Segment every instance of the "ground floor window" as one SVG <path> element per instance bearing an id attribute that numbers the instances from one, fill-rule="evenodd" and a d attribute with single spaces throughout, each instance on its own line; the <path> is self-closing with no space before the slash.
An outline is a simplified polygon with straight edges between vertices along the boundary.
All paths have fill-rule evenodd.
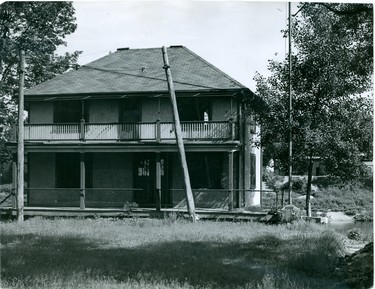
<path id="1" fill-rule="evenodd" d="M 255 189 L 256 187 L 256 155 L 254 154 L 250 154 L 250 185 L 251 189 Z"/>
<path id="2" fill-rule="evenodd" d="M 57 153 L 56 156 L 56 179 L 55 177 L 56 184 L 56 188 L 80 188 L 80 155 L 77 153 Z"/>
<path id="3" fill-rule="evenodd" d="M 204 188 L 221 189 L 223 188 L 223 154 L 219 153 L 187 153 L 187 160 L 189 171 L 191 186 L 194 189 Z"/>

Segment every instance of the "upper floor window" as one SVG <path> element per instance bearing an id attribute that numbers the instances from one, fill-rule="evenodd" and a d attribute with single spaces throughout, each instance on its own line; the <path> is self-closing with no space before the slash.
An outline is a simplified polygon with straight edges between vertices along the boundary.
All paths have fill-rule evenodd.
<path id="1" fill-rule="evenodd" d="M 88 103 L 83 103 L 83 101 L 57 101 L 55 102 L 54 103 L 54 115 L 53 117 L 54 123 L 79 123 L 82 118 L 83 117 L 87 122 L 88 118 L 88 114 L 87 116 L 88 111 L 87 107 Z"/>
<path id="2" fill-rule="evenodd" d="M 136 99 L 123 99 L 121 102 L 120 108 L 120 112 L 119 117 L 120 115 L 120 122 L 125 123 L 136 123 L 140 121 L 141 119 L 141 113 L 140 101 Z"/>
<path id="3" fill-rule="evenodd" d="M 177 100 L 179 116 L 181 121 L 208 121 L 212 119 L 212 115 L 211 102 L 208 98 L 180 98 Z"/>

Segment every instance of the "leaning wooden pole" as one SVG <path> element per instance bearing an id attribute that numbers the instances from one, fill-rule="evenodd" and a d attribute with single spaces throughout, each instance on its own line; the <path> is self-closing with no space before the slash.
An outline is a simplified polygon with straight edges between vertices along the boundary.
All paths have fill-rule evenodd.
<path id="1" fill-rule="evenodd" d="M 25 64 L 25 52 L 21 49 L 20 56 L 19 83 L 19 89 L 18 112 L 18 135 L 17 158 L 17 211 L 17 218 L 18 222 L 24 222 L 24 122 L 24 86 Z"/>
<path id="2" fill-rule="evenodd" d="M 188 211 L 193 222 L 197 221 L 196 220 L 195 211 L 195 206 L 191 187 L 189 174 L 187 164 L 181 129 L 179 115 L 178 113 L 176 97 L 168 58 L 167 50 L 163 45 L 162 51 L 164 63 L 164 67 L 166 74 L 171 103 L 172 104 L 173 116 L 175 128 L 175 134 L 177 142 L 180 160 L 183 172 L 185 189 L 187 202 Z"/>

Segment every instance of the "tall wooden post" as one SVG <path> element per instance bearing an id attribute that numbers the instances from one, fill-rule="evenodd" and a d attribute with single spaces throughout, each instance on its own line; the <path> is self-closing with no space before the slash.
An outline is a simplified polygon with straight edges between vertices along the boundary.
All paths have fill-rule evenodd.
<path id="1" fill-rule="evenodd" d="M 243 142 L 244 144 L 243 127 L 242 104 L 239 101 L 238 107 L 238 111 L 239 135 L 239 141 L 240 139 L 242 146 L 241 144 L 238 160 L 238 176 L 239 190 L 238 199 L 239 207 L 243 207 L 244 205 L 245 196 L 244 191 L 244 147 Z"/>
<path id="2" fill-rule="evenodd" d="M 12 163 L 12 194 L 13 192 L 12 201 L 12 209 L 16 209 L 17 207 L 17 179 L 18 181 L 17 172 L 17 157 L 14 153 Z"/>
<path id="3" fill-rule="evenodd" d="M 289 166 L 288 183 L 288 187 L 289 205 L 292 205 L 292 83 L 291 85 L 292 79 L 292 69 L 291 48 L 291 36 L 292 38 L 291 31 L 291 2 L 289 2 L 288 8 L 289 14 L 288 21 L 288 25 L 289 47 L 289 53 L 288 57 L 289 63 L 289 107 L 288 111 L 289 113 Z"/>
<path id="4" fill-rule="evenodd" d="M 171 72 L 166 48 L 163 45 L 162 50 L 164 63 L 164 67 L 166 74 L 172 107 L 173 112 L 173 116 L 175 127 L 175 134 L 177 142 L 180 160 L 183 172 L 185 189 L 187 202 L 188 211 L 193 222 L 197 221 L 196 220 L 195 211 L 195 206 L 192 192 L 191 187 L 189 174 L 187 165 L 186 158 L 182 136 L 182 134 L 177 106 L 177 104 Z"/>
<path id="5" fill-rule="evenodd" d="M 21 49 L 20 56 L 19 79 L 19 90 L 18 113 L 18 135 L 17 158 L 17 218 L 18 222 L 24 222 L 24 122 L 24 85 L 25 63 L 25 52 Z"/>
<path id="6" fill-rule="evenodd" d="M 161 211 L 161 169 L 160 156 L 160 152 L 157 152 L 156 155 L 156 190 L 157 196 L 156 194 L 157 200 L 157 211 Z"/>
<path id="7" fill-rule="evenodd" d="M 244 124 L 243 143 L 244 161 L 243 165 L 244 169 L 244 174 L 243 178 L 244 184 L 244 189 L 245 207 L 249 207 L 254 206 L 253 197 L 253 193 L 251 190 L 251 179 L 250 177 L 252 172 L 251 171 L 251 161 L 250 157 L 251 151 L 251 139 L 249 121 L 249 116 L 244 112 L 244 120 L 243 126 Z"/>
<path id="8" fill-rule="evenodd" d="M 80 153 L 80 209 L 85 209 L 85 192 L 86 194 L 85 185 L 86 187 L 85 180 L 85 155 L 84 153 Z"/>
<path id="9" fill-rule="evenodd" d="M 231 152 L 228 152 L 228 180 L 229 198 L 229 203 L 228 207 L 229 211 L 233 211 L 234 194 L 233 193 L 233 167 L 234 163 L 233 156 L 233 151 L 229 151 Z"/>

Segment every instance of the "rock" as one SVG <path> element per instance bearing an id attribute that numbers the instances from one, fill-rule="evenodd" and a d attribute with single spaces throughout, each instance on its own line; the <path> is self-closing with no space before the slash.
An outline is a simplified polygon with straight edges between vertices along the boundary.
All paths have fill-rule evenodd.
<path id="1" fill-rule="evenodd" d="M 356 289 L 367 289 L 373 287 L 373 276 L 374 272 L 373 267 L 373 241 L 363 248 L 348 256 L 344 257 L 338 269 L 342 278 L 344 279 L 346 284 L 351 288 Z"/>
<path id="2" fill-rule="evenodd" d="M 281 209 L 282 216 L 282 220 L 285 222 L 290 222 L 301 218 L 301 212 L 299 208 L 293 205 L 287 205 Z"/>

